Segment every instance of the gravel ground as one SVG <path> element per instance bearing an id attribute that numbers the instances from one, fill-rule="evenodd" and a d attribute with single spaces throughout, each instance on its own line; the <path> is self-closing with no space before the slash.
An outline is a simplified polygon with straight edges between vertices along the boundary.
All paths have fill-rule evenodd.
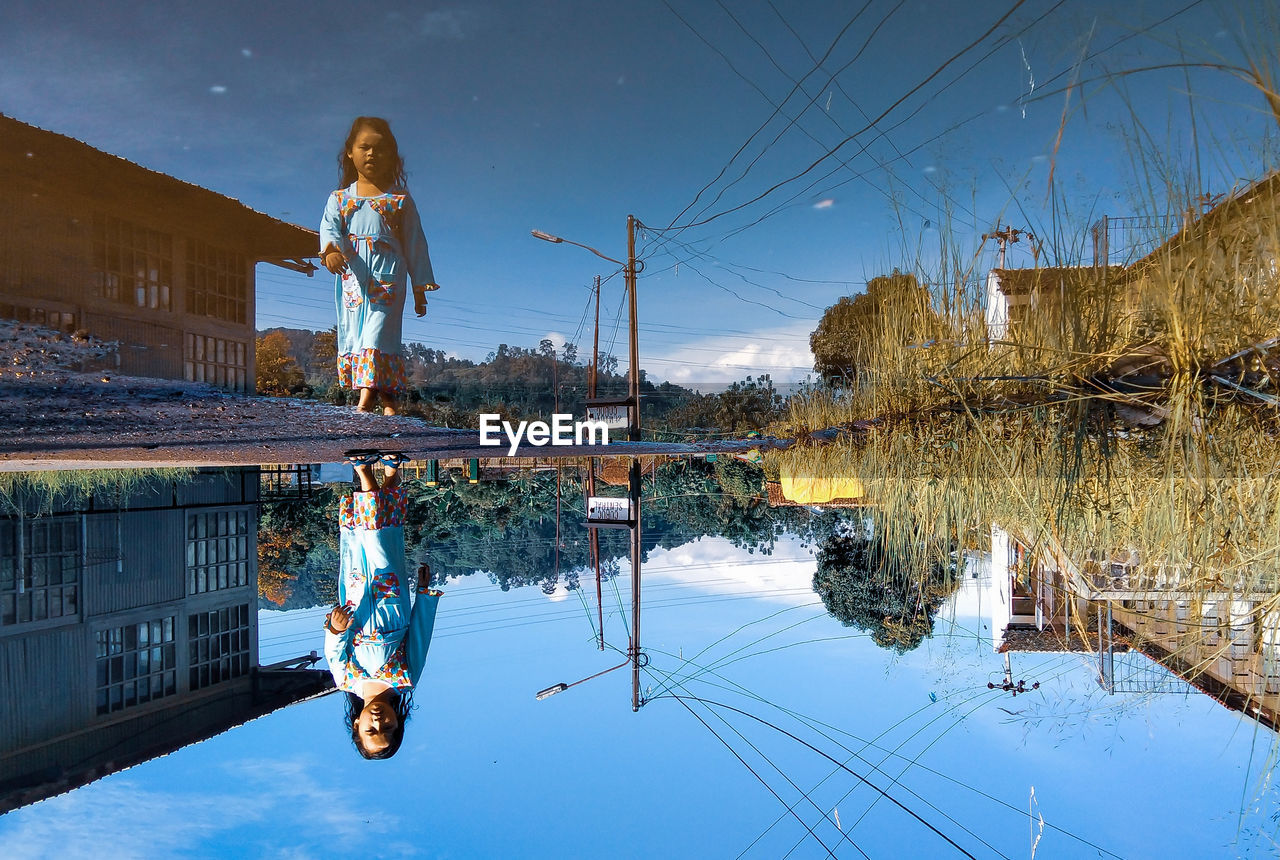
<path id="1" fill-rule="evenodd" d="M 480 447 L 478 431 L 437 428 L 415 418 L 361 414 L 350 408 L 294 399 L 236 395 L 199 383 L 126 377 L 107 372 L 86 372 L 80 368 L 110 358 L 115 345 L 24 324 L 3 322 L 0 329 L 0 401 L 11 418 L 0 429 L 0 471 L 183 465 L 236 465 L 338 461 L 348 449 L 372 447 L 434 458 L 506 456 L 507 447 Z M 702 443 L 616 442 L 607 446 L 521 446 L 516 457 L 581 456 L 593 454 L 678 454 L 745 451 L 771 442 L 725 440 Z"/>

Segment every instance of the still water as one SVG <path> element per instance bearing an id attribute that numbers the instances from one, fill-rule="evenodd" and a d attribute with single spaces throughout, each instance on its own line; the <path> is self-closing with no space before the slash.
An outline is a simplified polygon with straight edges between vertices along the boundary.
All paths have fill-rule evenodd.
<path id="1" fill-rule="evenodd" d="M 1012 621 L 1007 539 L 998 528 L 965 541 L 940 589 L 914 593 L 833 577 L 818 564 L 875 532 L 866 508 L 772 505 L 748 465 L 684 461 L 659 465 L 642 483 L 640 708 L 633 713 L 631 563 L 627 529 L 600 529 L 600 603 L 577 471 L 556 472 L 447 473 L 431 488 L 423 472 L 401 469 L 408 497 L 404 534 L 409 569 L 427 561 L 442 598 L 401 748 L 386 761 L 366 761 L 356 753 L 326 663 L 282 665 L 325 650 L 324 620 L 336 597 L 340 552 L 338 506 L 351 484 L 295 485 L 259 470 L 216 471 L 9 501 L 0 536 L 0 682 L 3 686 L 0 845 L 6 856 L 320 856 L 355 844 L 384 856 L 977 857 L 1273 856 L 1280 804 L 1271 783 L 1277 737 L 1219 686 L 1202 692 L 1144 654 L 1117 649 L 1101 661 L 1092 641 L 1065 645 Z M 626 665 L 540 701 L 534 693 Z M 349 467 L 326 467 L 324 478 L 351 478 Z"/>

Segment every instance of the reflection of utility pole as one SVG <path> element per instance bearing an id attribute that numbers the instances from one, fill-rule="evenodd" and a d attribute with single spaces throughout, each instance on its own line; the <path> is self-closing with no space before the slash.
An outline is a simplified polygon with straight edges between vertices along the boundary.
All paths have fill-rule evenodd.
<path id="1" fill-rule="evenodd" d="M 631 460 L 625 512 L 620 497 L 594 497 L 594 458 L 591 459 L 587 488 L 586 508 L 587 518 L 585 524 L 594 539 L 598 528 L 627 528 L 630 532 L 630 544 L 632 595 L 632 622 L 626 661 L 614 669 L 630 664 L 632 668 L 632 703 L 634 712 L 644 703 L 640 694 L 640 670 L 649 664 L 648 656 L 640 650 L 640 609 L 642 552 L 641 529 L 641 470 L 638 457 Z M 593 543 L 597 568 L 597 596 L 599 609 L 600 649 L 603 650 L 603 620 L 598 558 L 598 544 Z M 537 698 L 542 699 L 566 689 L 573 684 L 559 684 L 539 692 Z"/>
<path id="2" fill-rule="evenodd" d="M 989 681 L 987 685 L 988 690 L 1000 689 L 1005 692 L 1010 692 L 1015 697 L 1020 693 L 1027 693 L 1039 688 L 1039 682 L 1034 682 L 1029 688 L 1024 678 L 1014 683 L 1012 678 L 1011 659 L 1007 650 L 1004 654 L 1005 672 L 1004 682 L 998 685 Z"/>
<path id="3" fill-rule="evenodd" d="M 631 529 L 632 605 L 632 629 L 631 642 L 632 672 L 632 698 L 633 712 L 638 711 L 640 704 L 640 670 L 641 666 L 640 639 L 641 561 L 642 546 L 641 539 L 641 473 L 639 457 L 632 457 L 629 479 L 629 490 L 632 514 L 634 518 Z M 639 411 L 638 388 L 635 401 L 636 410 L 634 426 L 638 434 Z"/>

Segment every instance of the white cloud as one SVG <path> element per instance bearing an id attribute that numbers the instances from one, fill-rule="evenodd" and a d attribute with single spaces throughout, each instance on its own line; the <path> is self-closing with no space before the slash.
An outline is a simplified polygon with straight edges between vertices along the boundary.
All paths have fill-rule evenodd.
<path id="1" fill-rule="evenodd" d="M 811 373 L 814 359 L 809 346 L 809 336 L 816 323 L 811 321 L 801 321 L 784 327 L 757 331 L 748 337 L 729 335 L 713 336 L 662 351 L 644 351 L 642 342 L 641 366 L 646 368 L 650 377 L 684 385 L 691 385 L 705 391 L 716 390 L 731 382 L 768 372 L 775 383 L 799 382 Z"/>

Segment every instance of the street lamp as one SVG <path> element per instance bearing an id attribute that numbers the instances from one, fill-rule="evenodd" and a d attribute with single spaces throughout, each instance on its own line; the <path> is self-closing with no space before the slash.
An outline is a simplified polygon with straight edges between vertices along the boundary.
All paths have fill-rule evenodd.
<path id="1" fill-rule="evenodd" d="M 635 230 L 638 220 L 632 215 L 628 215 L 627 221 L 628 243 L 628 254 L 626 263 L 608 256 L 588 245 L 570 240 L 539 230 L 530 230 L 533 237 L 556 244 L 565 243 L 582 248 L 609 262 L 623 266 L 625 279 L 629 297 L 629 389 L 628 400 L 633 411 L 629 425 L 629 441 L 640 441 L 640 398 L 638 344 L 636 284 L 636 276 L 643 268 L 643 263 L 635 259 Z"/>

